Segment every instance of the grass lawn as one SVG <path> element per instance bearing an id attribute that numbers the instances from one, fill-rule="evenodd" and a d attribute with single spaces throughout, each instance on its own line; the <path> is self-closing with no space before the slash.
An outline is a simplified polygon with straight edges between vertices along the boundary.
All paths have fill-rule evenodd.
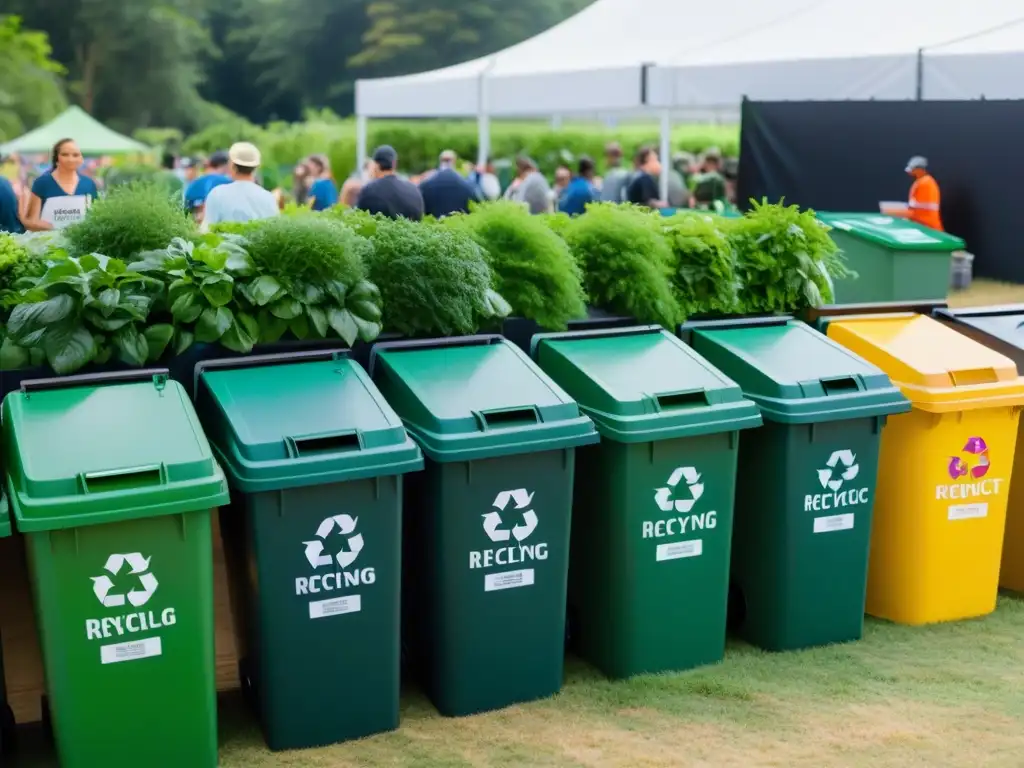
<path id="1" fill-rule="evenodd" d="M 903 627 L 868 619 L 861 642 L 791 653 L 766 654 L 743 644 L 731 644 L 723 664 L 689 672 L 612 683 L 578 660 L 568 659 L 564 691 L 551 699 L 464 719 L 443 719 L 415 688 L 404 693 L 400 731 L 327 748 L 273 754 L 266 749 L 255 723 L 236 696 L 225 697 L 221 711 L 221 765 L 227 768 L 477 768 L 543 768 L 547 766 L 637 768 L 680 766 L 773 766 L 819 768 L 838 766 L 971 768 L 1024 764 L 1024 603 L 1004 595 L 995 614 L 982 619 L 921 628 Z M 957 306 L 1024 301 L 1024 287 L 977 280 L 971 290 L 950 298 Z M 47 761 L 23 760 L 21 765 L 48 766 Z"/>

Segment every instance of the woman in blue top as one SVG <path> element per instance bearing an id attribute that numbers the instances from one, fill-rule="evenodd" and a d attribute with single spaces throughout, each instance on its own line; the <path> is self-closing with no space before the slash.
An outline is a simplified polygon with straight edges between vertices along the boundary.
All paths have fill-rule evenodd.
<path id="1" fill-rule="evenodd" d="M 63 139 L 54 146 L 52 153 L 52 168 L 33 182 L 24 226 L 30 231 L 42 231 L 62 228 L 82 219 L 89 203 L 98 196 L 97 188 L 93 180 L 78 173 L 84 157 L 73 139 Z"/>
<path id="2" fill-rule="evenodd" d="M 311 157 L 308 161 L 314 180 L 308 194 L 308 198 L 314 211 L 321 211 L 329 209 L 338 203 L 338 190 L 331 176 L 327 159 L 319 154 Z"/>

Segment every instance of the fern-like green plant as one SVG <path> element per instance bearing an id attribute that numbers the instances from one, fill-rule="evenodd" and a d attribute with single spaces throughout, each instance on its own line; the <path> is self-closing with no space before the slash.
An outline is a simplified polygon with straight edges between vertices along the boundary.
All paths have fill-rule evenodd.
<path id="1" fill-rule="evenodd" d="M 373 251 L 370 257 L 370 280 L 379 288 L 383 305 L 383 328 L 411 337 L 449 336 L 468 335 L 495 324 L 512 311 L 507 303 L 491 286 L 492 274 L 482 249 L 468 234 L 445 227 L 427 226 L 402 219 L 380 219 L 372 239 Z"/>
<path id="2" fill-rule="evenodd" d="M 584 287 L 591 302 L 596 306 L 607 311 L 633 317 L 641 322 L 658 324 L 670 330 L 685 318 L 672 287 L 673 254 L 661 230 L 660 215 L 635 206 L 602 203 L 589 206 L 586 213 L 572 221 L 565 231 L 565 238 L 584 274 Z"/>
<path id="3" fill-rule="evenodd" d="M 511 304 L 513 314 L 536 321 L 543 328 L 563 331 L 571 320 L 586 316 L 586 306 L 581 273 L 566 243 L 542 222 L 517 203 L 499 201 L 475 206 L 469 216 L 453 216 L 442 220 L 444 226 L 465 231 L 483 248 L 494 276 L 494 288 Z"/>
<path id="4" fill-rule="evenodd" d="M 692 212 L 680 212 L 663 220 L 664 236 L 674 256 L 672 281 L 677 299 L 686 316 L 714 314 L 722 315 L 737 312 L 738 285 L 735 273 L 735 255 L 731 243 L 722 228 L 723 219 L 715 215 Z"/>

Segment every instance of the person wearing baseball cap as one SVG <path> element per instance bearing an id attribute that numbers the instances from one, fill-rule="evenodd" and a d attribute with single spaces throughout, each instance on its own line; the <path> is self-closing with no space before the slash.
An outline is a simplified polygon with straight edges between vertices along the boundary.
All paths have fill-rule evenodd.
<path id="1" fill-rule="evenodd" d="M 393 219 L 404 218 L 414 221 L 421 221 L 424 215 L 424 200 L 419 188 L 410 182 L 397 176 L 397 152 L 390 146 L 384 144 L 373 152 L 374 170 L 374 178 L 363 187 L 356 202 L 356 208 L 375 214 L 379 213 Z"/>
<path id="2" fill-rule="evenodd" d="M 919 224 L 940 231 L 944 231 L 940 213 L 940 192 L 938 183 L 928 171 L 928 159 L 922 156 L 914 156 L 908 162 L 904 171 L 914 179 L 909 195 L 909 203 L 907 217 Z"/>
<path id="3" fill-rule="evenodd" d="M 232 182 L 212 189 L 207 196 L 203 224 L 204 232 L 211 226 L 220 222 L 244 222 L 278 216 L 279 208 L 274 195 L 255 182 L 255 174 L 261 163 L 261 155 L 257 147 L 247 142 L 238 142 L 231 146 L 228 155 Z"/>

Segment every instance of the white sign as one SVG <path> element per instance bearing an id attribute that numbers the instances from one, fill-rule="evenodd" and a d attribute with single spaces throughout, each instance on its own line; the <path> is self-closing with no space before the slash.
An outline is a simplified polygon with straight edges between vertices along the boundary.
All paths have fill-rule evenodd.
<path id="1" fill-rule="evenodd" d="M 150 602 L 159 587 L 158 579 L 149 571 L 151 559 L 138 552 L 110 554 L 104 566 L 105 574 L 91 578 L 93 594 L 104 608 L 118 608 L 130 605 L 138 609 Z M 177 625 L 176 611 L 173 607 L 85 619 L 86 640 L 103 640 L 144 633 L 149 633 Z M 149 658 L 162 655 L 162 640 L 158 635 L 136 640 L 100 645 L 100 664 L 108 664 Z M 120 575 L 124 583 L 118 588 L 112 578 Z"/>
<path id="2" fill-rule="evenodd" d="M 318 619 L 338 615 L 358 612 L 361 611 L 361 596 L 357 594 L 347 596 L 312 602 L 309 605 L 309 615 L 310 619 Z"/>
<path id="3" fill-rule="evenodd" d="M 315 540 L 303 542 L 305 557 L 313 569 L 335 566 L 331 572 L 297 577 L 294 584 L 296 596 L 307 596 L 340 591 L 355 587 L 373 585 L 376 580 L 375 567 L 351 568 L 365 547 L 363 535 L 355 532 L 359 520 L 347 514 L 326 517 L 318 526 Z M 352 613 L 361 612 L 361 597 L 358 593 L 309 602 L 308 607 L 310 620 Z M 325 553 L 327 539 L 336 530 L 344 542 L 335 554 Z"/>
<path id="4" fill-rule="evenodd" d="M 703 541 L 700 539 L 687 541 L 662 544 L 658 545 L 656 549 L 656 561 L 660 562 L 662 561 L 680 559 L 701 556 L 703 549 Z"/>
<path id="5" fill-rule="evenodd" d="M 544 542 L 524 543 L 535 533 L 540 520 L 532 505 L 534 493 L 523 488 L 500 491 L 492 504 L 493 509 L 482 515 L 482 529 L 492 544 L 508 543 L 508 546 L 469 551 L 469 569 L 474 570 L 508 566 L 548 559 L 548 545 Z M 484 574 L 484 592 L 531 586 L 535 583 L 534 569 L 530 568 Z M 507 518 L 512 518 L 512 513 L 518 513 L 519 519 L 509 528 Z"/>
<path id="6" fill-rule="evenodd" d="M 642 521 L 642 539 L 657 539 L 693 535 L 695 531 L 716 529 L 717 523 L 717 512 L 713 510 L 704 512 L 691 513 L 698 501 L 703 497 L 705 489 L 701 474 L 693 465 L 673 469 L 664 487 L 654 489 L 654 502 L 662 515 L 670 515 L 659 519 Z M 689 539 L 684 541 L 658 544 L 655 549 L 655 558 L 657 562 L 667 561 L 701 556 L 703 552 L 703 539 Z"/>
<path id="7" fill-rule="evenodd" d="M 89 203 L 89 197 L 85 195 L 72 195 L 49 198 L 43 202 L 40 219 L 49 223 L 56 229 L 63 229 L 84 219 Z"/>
<path id="8" fill-rule="evenodd" d="M 817 478 L 823 492 L 805 495 L 804 512 L 815 512 L 837 510 L 852 506 L 866 506 L 870 500 L 870 492 L 868 487 L 849 487 L 851 483 L 859 477 L 859 466 L 855 455 L 851 450 L 843 449 L 832 452 L 822 469 L 817 469 Z M 855 521 L 853 512 L 816 517 L 813 521 L 813 533 L 826 533 L 853 529 Z"/>

